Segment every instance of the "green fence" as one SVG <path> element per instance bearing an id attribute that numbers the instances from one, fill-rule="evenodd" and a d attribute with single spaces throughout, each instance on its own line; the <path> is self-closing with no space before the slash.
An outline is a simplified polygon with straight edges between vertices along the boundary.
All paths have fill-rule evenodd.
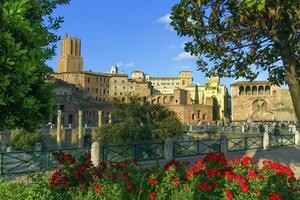
<path id="1" fill-rule="evenodd" d="M 274 148 L 278 146 L 290 146 L 295 145 L 295 135 L 293 134 L 280 134 L 280 136 L 279 137 L 271 136 L 270 135 L 269 142 L 269 146 L 272 148 Z"/>
<path id="2" fill-rule="evenodd" d="M 43 171 L 57 169 L 59 166 L 58 162 L 54 158 L 52 153 L 61 151 L 72 154 L 74 157 L 78 158 L 85 153 L 90 152 L 90 147 L 85 148 L 65 149 L 60 149 L 45 151 L 37 151 L 15 152 L 0 152 L 0 176 L 18 174 L 23 173 L 27 173 Z"/>
<path id="3" fill-rule="evenodd" d="M 105 145 L 101 146 L 101 151 L 102 155 L 101 157 L 104 162 L 108 161 L 119 162 L 126 160 L 124 159 L 140 161 L 152 160 L 163 159 L 164 157 L 164 142 L 162 141 L 163 142 L 147 143 L 126 144 L 124 145 Z"/>
<path id="4" fill-rule="evenodd" d="M 244 151 L 254 149 L 262 149 L 263 147 L 263 137 L 261 136 L 255 136 L 253 137 L 246 137 L 228 138 L 227 141 L 227 147 L 229 152 L 240 151 Z"/>
<path id="5" fill-rule="evenodd" d="M 220 152 L 220 140 L 218 139 L 212 139 L 210 140 L 199 140 L 179 141 L 174 141 L 173 146 L 173 154 L 174 158 L 189 156 L 203 155 L 204 154 L 211 153 L 215 153 Z"/>

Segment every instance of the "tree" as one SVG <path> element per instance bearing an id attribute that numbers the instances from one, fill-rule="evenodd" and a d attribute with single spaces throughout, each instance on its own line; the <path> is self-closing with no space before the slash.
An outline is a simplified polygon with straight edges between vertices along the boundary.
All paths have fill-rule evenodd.
<path id="1" fill-rule="evenodd" d="M 188 36 L 192 41 L 185 43 L 185 50 L 193 55 L 198 57 L 197 64 L 199 69 L 207 75 L 216 75 L 235 78 L 244 77 L 253 81 L 262 71 L 268 71 L 269 75 L 268 80 L 274 84 L 281 84 L 286 83 L 289 87 L 296 115 L 300 123 L 300 0 L 189 0 L 181 0 L 179 3 L 173 6 L 171 17 L 172 21 L 171 24 L 177 32 L 179 36 Z M 215 66 L 208 66 L 208 61 L 213 61 Z"/>
<path id="2" fill-rule="evenodd" d="M 181 135 L 182 131 L 181 123 L 176 117 L 175 113 L 169 111 L 165 108 L 160 105 L 154 105 L 147 102 L 143 103 L 137 98 L 133 98 L 129 103 L 124 103 L 117 100 L 114 101 L 113 108 L 112 118 L 113 120 L 112 124 L 107 124 L 100 128 L 99 133 L 99 138 L 105 143 L 115 143 L 128 142 L 126 143 L 134 142 L 138 140 L 153 139 L 163 139 L 167 137 L 171 137 Z"/>
<path id="3" fill-rule="evenodd" d="M 43 122 L 49 119 L 49 116 L 53 108 L 54 98 L 53 88 L 51 84 L 47 82 L 52 71 L 46 64 L 46 60 L 50 59 L 55 53 L 55 42 L 59 39 L 52 31 L 57 30 L 64 18 L 60 17 L 52 17 L 53 10 L 59 5 L 67 4 L 70 0 L 0 0 L 0 95 L 0 127 L 4 129 L 19 128 L 23 128 L 27 130 L 32 130 L 36 128 Z"/>

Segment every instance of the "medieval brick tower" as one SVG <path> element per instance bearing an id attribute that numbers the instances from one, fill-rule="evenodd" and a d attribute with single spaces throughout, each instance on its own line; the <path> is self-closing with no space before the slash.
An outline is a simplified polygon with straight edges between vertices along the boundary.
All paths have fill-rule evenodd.
<path id="1" fill-rule="evenodd" d="M 71 36 L 66 35 L 63 40 L 62 42 L 61 51 L 61 55 L 58 62 L 58 73 L 67 72 L 79 72 L 83 70 L 83 59 L 81 56 L 81 40 L 77 38 L 69 37 Z"/>

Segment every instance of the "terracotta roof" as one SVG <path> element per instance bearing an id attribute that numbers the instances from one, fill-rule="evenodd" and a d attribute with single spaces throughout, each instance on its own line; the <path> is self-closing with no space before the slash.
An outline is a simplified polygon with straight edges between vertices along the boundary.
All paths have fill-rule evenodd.
<path id="1" fill-rule="evenodd" d="M 259 80 L 261 81 L 238 81 L 230 85 L 230 86 L 241 85 L 258 85 L 262 84 L 266 85 L 266 84 L 270 85 L 271 83 L 269 81 L 263 80 Z"/>

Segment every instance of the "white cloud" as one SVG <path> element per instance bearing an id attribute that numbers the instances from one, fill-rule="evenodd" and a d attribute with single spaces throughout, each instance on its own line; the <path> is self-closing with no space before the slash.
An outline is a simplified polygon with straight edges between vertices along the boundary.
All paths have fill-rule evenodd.
<path id="1" fill-rule="evenodd" d="M 178 55 L 173 59 L 177 61 L 188 60 L 192 60 L 196 58 L 195 56 L 190 55 L 190 53 L 186 52 L 182 52 L 178 54 Z"/>
<path id="2" fill-rule="evenodd" d="M 163 16 L 156 21 L 159 23 L 164 24 L 164 28 L 168 30 L 173 30 L 173 29 L 170 24 L 171 23 L 171 19 L 170 16 L 172 15 L 168 14 L 165 14 L 167 15 Z"/>
<path id="3" fill-rule="evenodd" d="M 126 63 L 124 63 L 121 61 L 116 64 L 118 67 L 132 67 L 136 64 L 134 62 Z"/>

